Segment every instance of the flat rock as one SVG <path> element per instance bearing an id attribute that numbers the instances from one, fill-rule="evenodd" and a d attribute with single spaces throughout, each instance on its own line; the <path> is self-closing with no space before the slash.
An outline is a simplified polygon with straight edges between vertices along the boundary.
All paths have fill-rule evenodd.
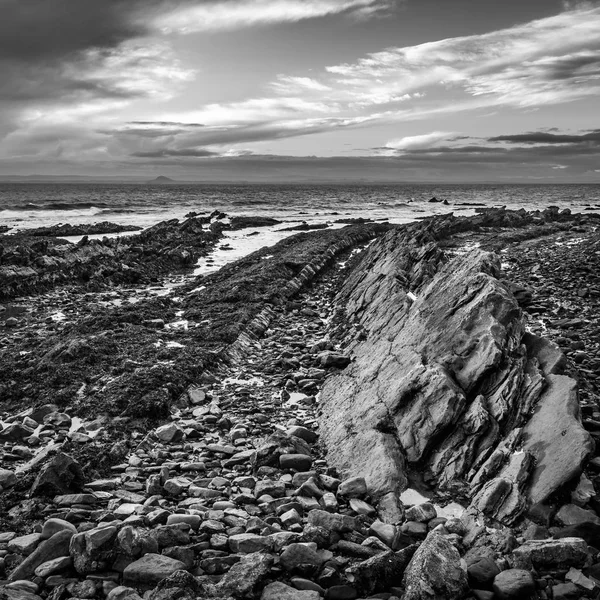
<path id="1" fill-rule="evenodd" d="M 526 569 L 534 568 L 573 567 L 582 567 L 588 559 L 588 549 L 587 544 L 582 538 L 561 538 L 563 539 L 531 540 L 527 541 L 513 551 L 513 564 L 515 568 Z"/>
<path id="2" fill-rule="evenodd" d="M 33 575 L 36 569 L 42 564 L 57 558 L 69 556 L 70 542 L 74 532 L 67 530 L 57 532 L 49 539 L 44 541 L 21 563 L 16 567 L 9 577 L 9 581 L 14 581 L 26 579 L 30 579 Z"/>
<path id="3" fill-rule="evenodd" d="M 158 584 L 161 580 L 170 576 L 177 571 L 181 570 L 185 570 L 185 564 L 179 560 L 173 559 L 163 555 L 149 553 L 127 566 L 123 573 L 124 582 L 131 584 L 143 584 L 147 586 L 152 586 Z"/>

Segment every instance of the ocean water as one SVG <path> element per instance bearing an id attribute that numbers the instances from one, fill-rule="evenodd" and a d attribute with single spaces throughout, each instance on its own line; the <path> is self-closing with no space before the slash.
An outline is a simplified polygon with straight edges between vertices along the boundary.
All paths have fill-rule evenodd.
<path id="1" fill-rule="evenodd" d="M 474 203 L 486 206 L 505 206 L 512 208 L 543 209 L 551 205 L 568 208 L 575 212 L 600 211 L 600 184 L 572 185 L 512 185 L 476 184 L 454 185 L 424 184 L 395 184 L 311 185 L 249 184 L 243 185 L 213 184 L 169 184 L 161 185 L 139 184 L 43 183 L 0 183 L 0 225 L 7 225 L 15 230 L 61 223 L 93 223 L 106 220 L 118 223 L 145 227 L 166 219 L 181 218 L 190 211 L 205 213 L 219 210 L 232 215 L 265 215 L 284 221 L 331 222 L 341 218 L 366 217 L 389 220 L 397 223 L 408 222 L 424 216 L 452 212 L 458 215 L 468 215 L 474 213 Z M 447 201 L 449 205 L 428 202 L 432 197 Z"/>

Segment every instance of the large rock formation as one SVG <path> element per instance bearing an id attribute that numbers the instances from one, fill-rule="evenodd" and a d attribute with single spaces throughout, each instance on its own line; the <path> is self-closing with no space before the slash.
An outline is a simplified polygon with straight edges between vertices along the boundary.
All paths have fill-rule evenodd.
<path id="1" fill-rule="evenodd" d="M 347 281 L 338 299 L 354 359 L 349 367 L 327 381 L 322 391 L 321 432 L 329 452 L 329 460 L 345 473 L 366 477 L 373 495 L 379 497 L 382 517 L 393 522 L 397 517 L 396 498 L 407 485 L 407 472 L 418 469 L 434 487 L 471 497 L 474 507 L 503 522 L 512 523 L 528 505 L 544 500 L 577 473 L 594 446 L 580 423 L 576 383 L 561 373 L 565 361 L 557 347 L 526 332 L 521 310 L 507 286 L 499 280 L 500 268 L 498 256 L 478 250 L 448 260 L 430 236 L 417 228 L 412 231 L 394 231 L 375 242 Z"/>

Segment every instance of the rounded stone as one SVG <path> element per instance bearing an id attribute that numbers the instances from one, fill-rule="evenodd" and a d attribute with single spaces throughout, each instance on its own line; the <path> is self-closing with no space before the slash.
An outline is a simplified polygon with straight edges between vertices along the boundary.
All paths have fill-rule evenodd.
<path id="1" fill-rule="evenodd" d="M 189 524 L 192 529 L 198 530 L 201 522 L 201 518 L 199 515 L 179 514 L 172 514 L 168 516 L 167 525 L 171 525 L 175 524 L 184 523 Z"/>
<path id="2" fill-rule="evenodd" d="M 279 460 L 281 469 L 303 472 L 310 470 L 312 463 L 312 459 L 309 455 L 303 454 L 282 454 Z"/>
<path id="3" fill-rule="evenodd" d="M 494 579 L 493 586 L 493 590 L 499 600 L 527 600 L 535 591 L 535 583 L 533 577 L 530 572 L 522 569 L 509 569 L 498 574 Z"/>
<path id="4" fill-rule="evenodd" d="M 45 522 L 43 526 L 41 536 L 43 540 L 48 539 L 53 536 L 57 532 L 65 530 L 73 532 L 74 534 L 77 533 L 76 527 L 71 523 L 63 519 L 55 518 L 50 518 Z"/>

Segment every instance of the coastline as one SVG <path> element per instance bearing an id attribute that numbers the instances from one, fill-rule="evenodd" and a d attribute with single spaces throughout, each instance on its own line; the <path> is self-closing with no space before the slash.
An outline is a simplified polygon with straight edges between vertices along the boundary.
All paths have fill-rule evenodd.
<path id="1" fill-rule="evenodd" d="M 467 541 L 477 528 L 471 521 L 441 520 L 426 506 L 407 507 L 401 519 L 386 523 L 375 496 L 349 473 L 335 471 L 322 446 L 315 444 L 319 402 L 314 400 L 326 379 L 344 372 L 352 353 L 335 344 L 336 296 L 351 273 L 369 272 L 359 251 L 372 238 L 403 227 L 371 224 L 295 235 L 229 264 L 211 275 L 179 285 L 173 294 L 110 308 L 97 302 L 99 291 L 79 293 L 72 283 L 69 298 L 61 290 L 29 300 L 34 319 L 5 330 L 3 365 L 12 378 L 24 376 L 7 395 L 8 377 L 3 380 L 3 398 L 12 397 L 23 412 L 3 420 L 9 429 L 35 416 L 33 411 L 53 400 L 58 406 L 51 413 L 83 418 L 84 427 L 70 432 L 57 416 L 44 421 L 43 443 L 57 443 L 84 467 L 85 480 L 57 500 L 33 494 L 35 505 L 22 501 L 34 478 L 31 471 L 7 489 L 2 500 L 11 520 L 3 522 L 3 532 L 24 533 L 52 518 L 63 518 L 79 527 L 75 536 L 85 536 L 85 524 L 115 528 L 114 535 L 131 526 L 141 537 L 163 528 L 181 547 L 194 548 L 192 566 L 180 560 L 188 554 L 159 546 L 160 553 L 182 563 L 199 581 L 179 578 L 181 590 L 201 586 L 205 597 L 268 597 L 266 590 L 307 577 L 330 595 L 355 592 L 357 598 L 384 591 L 399 597 L 414 575 L 434 578 L 421 561 L 432 544 L 456 566 L 467 548 L 480 561 L 490 547 L 496 563 L 512 561 L 513 541 L 499 549 L 488 539 Z M 544 318 L 544 333 L 561 346 L 572 360 L 567 370 L 581 381 L 583 422 L 596 433 L 598 392 L 595 372 L 598 346 L 594 335 L 597 288 L 587 279 L 597 263 L 597 221 L 593 216 L 550 212 L 531 216 L 503 211 L 483 211 L 473 218 L 439 217 L 404 226 L 419 233 L 435 228 L 442 250 L 450 252 L 476 245 L 499 252 L 522 308 L 535 307 L 527 318 L 534 333 Z M 18 450 L 26 436 L 23 429 L 18 440 L 5 437 L 4 466 L 19 467 L 33 458 Z M 49 380 L 37 369 L 46 359 L 49 373 L 61 362 L 73 380 L 67 387 L 56 372 L 52 394 L 43 395 Z M 473 570 L 445 575 L 458 586 L 445 597 L 474 588 Z M 461 555 L 430 532 L 438 525 L 446 526 L 446 534 L 459 535 Z M 499 538 L 527 540 L 526 529 L 496 525 Z M 316 542 L 308 571 L 291 554 L 308 559 L 298 542 Z M 90 572 L 76 556 L 86 552 L 77 545 L 72 553 L 78 580 Z M 581 569 L 592 555 L 578 547 L 573 564 Z M 560 285 L 552 276 L 556 260 L 569 275 Z M 164 524 L 147 518 L 159 506 L 168 508 Z M 554 580 L 564 585 L 563 563 L 551 566 Z M 562 488 L 556 499 L 556 510 L 572 503 Z M 60 301 L 66 320 L 47 321 Z M 123 575 L 140 558 L 131 555 L 121 562 Z M 144 483 L 161 471 L 160 464 L 171 468 L 149 487 Z M 325 552 L 338 575 L 324 575 Z M 123 364 L 121 371 L 107 369 L 104 360 L 113 352 L 109 362 Z M 581 509 L 593 513 L 596 505 L 592 494 Z M 265 520 L 256 530 L 246 524 L 254 516 Z M 171 262 L 165 266 L 166 277 L 178 278 Z M 154 492 L 163 503 L 144 505 Z M 119 342 L 103 347 L 107 332 Z M 117 557 L 107 553 L 106 568 L 110 570 Z M 283 569 L 272 568 L 280 549 Z M 99 419 L 98 404 L 113 415 Z M 180 354 L 191 346 L 195 351 L 183 361 Z M 389 574 L 382 565 L 391 559 L 395 566 Z M 139 582 L 129 574 L 125 581 L 136 587 Z M 323 538 L 322 526 L 337 533 Z M 243 592 L 237 591 L 243 578 L 249 579 Z M 576 289 L 568 306 L 562 300 Z M 540 265 L 531 276 L 531 261 Z"/>

